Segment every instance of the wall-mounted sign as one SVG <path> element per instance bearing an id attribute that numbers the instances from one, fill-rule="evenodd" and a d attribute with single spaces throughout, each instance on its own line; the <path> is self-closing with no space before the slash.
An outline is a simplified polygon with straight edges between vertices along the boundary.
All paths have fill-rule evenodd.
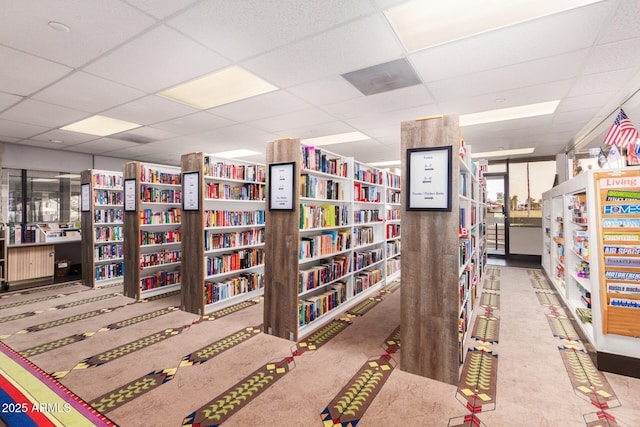
<path id="1" fill-rule="evenodd" d="M 452 177 L 452 146 L 432 147 L 407 149 L 407 197 L 407 210 L 451 211 L 451 203 L 452 191 L 451 187 Z"/>

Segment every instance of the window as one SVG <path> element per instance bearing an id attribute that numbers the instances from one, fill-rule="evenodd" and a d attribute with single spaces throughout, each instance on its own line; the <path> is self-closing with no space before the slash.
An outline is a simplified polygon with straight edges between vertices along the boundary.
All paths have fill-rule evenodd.
<path id="1" fill-rule="evenodd" d="M 552 188 L 554 182 L 556 171 L 556 163 L 554 159 L 547 161 L 537 161 L 529 162 L 509 163 L 509 213 L 511 225 L 534 226 L 541 226 L 542 210 L 542 193 Z"/>

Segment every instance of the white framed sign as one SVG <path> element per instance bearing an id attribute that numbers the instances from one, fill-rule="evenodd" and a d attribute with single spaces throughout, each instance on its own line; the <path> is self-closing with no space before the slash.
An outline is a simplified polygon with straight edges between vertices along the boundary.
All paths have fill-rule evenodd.
<path id="1" fill-rule="evenodd" d="M 136 200 L 137 202 L 136 179 L 124 179 L 124 212 L 135 212 L 137 209 Z"/>
<path id="2" fill-rule="evenodd" d="M 183 198 L 183 211 L 198 211 L 200 208 L 199 204 L 200 188 L 200 175 L 198 171 L 191 172 L 185 172 L 182 174 L 183 192 L 182 194 Z"/>
<path id="3" fill-rule="evenodd" d="M 295 162 L 288 162 L 286 163 L 275 163 L 269 165 L 269 210 L 291 211 L 295 211 L 294 202 L 295 174 Z"/>
<path id="4" fill-rule="evenodd" d="M 90 212 L 91 208 L 91 184 L 87 183 L 81 185 L 81 212 Z"/>
<path id="5" fill-rule="evenodd" d="M 452 210 L 451 202 L 452 194 L 451 184 L 452 180 L 452 147 L 447 145 L 442 147 L 435 147 L 415 148 L 407 150 L 407 168 L 406 190 L 407 210 L 448 211 Z"/>

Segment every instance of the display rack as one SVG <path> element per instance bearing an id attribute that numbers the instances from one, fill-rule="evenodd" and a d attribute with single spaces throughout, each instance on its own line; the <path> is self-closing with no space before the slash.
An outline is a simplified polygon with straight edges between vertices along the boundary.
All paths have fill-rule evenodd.
<path id="1" fill-rule="evenodd" d="M 7 271 L 7 229 L 5 223 L 0 223 L 0 290 L 8 290 Z"/>
<path id="2" fill-rule="evenodd" d="M 124 294 L 132 298 L 141 299 L 178 290 L 180 289 L 181 279 L 182 240 L 181 215 L 182 190 L 180 169 L 176 167 L 138 162 L 130 162 L 124 165 L 123 173 L 124 181 L 124 233 L 125 237 L 124 248 L 125 259 Z"/>
<path id="3" fill-rule="evenodd" d="M 124 281 L 124 243 L 123 176 L 121 172 L 98 170 L 86 170 L 81 173 L 82 192 L 81 201 L 82 242 L 82 276 L 84 284 L 95 288 Z"/>
<path id="4" fill-rule="evenodd" d="M 182 309 L 197 314 L 204 314 L 262 294 L 264 289 L 264 219 L 266 170 L 264 165 L 237 160 L 225 159 L 202 153 L 190 153 L 182 156 L 181 162 L 185 200 L 185 209 L 182 214 L 183 244 Z M 191 198 L 191 209 L 186 202 Z"/>
<path id="5" fill-rule="evenodd" d="M 401 235 L 400 231 L 401 225 L 401 179 L 400 175 L 387 171 L 385 174 L 385 220 L 386 256 L 385 273 L 387 282 L 396 280 L 400 277 L 401 263 Z"/>

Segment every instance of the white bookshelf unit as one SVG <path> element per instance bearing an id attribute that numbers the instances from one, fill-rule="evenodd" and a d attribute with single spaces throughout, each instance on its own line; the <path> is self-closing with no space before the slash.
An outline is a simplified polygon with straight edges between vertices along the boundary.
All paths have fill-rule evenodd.
<path id="1" fill-rule="evenodd" d="M 82 274 L 85 285 L 95 288 L 124 281 L 124 247 L 123 174 L 119 172 L 92 169 L 81 172 L 82 198 L 81 202 L 82 240 Z"/>
<path id="2" fill-rule="evenodd" d="M 393 281 L 399 279 L 401 268 L 401 179 L 400 175 L 386 171 L 385 175 L 385 249 L 386 253 L 385 272 L 387 282 Z"/>
<path id="3" fill-rule="evenodd" d="M 264 165 L 232 159 L 224 159 L 203 153 L 190 153 L 182 156 L 181 163 L 183 176 L 192 175 L 197 186 L 193 200 L 198 200 L 198 208 L 183 211 L 183 242 L 182 309 L 197 314 L 205 314 L 244 300 L 262 295 L 264 288 L 264 262 L 265 192 L 266 170 Z M 189 190 L 185 186 L 184 195 Z"/>

